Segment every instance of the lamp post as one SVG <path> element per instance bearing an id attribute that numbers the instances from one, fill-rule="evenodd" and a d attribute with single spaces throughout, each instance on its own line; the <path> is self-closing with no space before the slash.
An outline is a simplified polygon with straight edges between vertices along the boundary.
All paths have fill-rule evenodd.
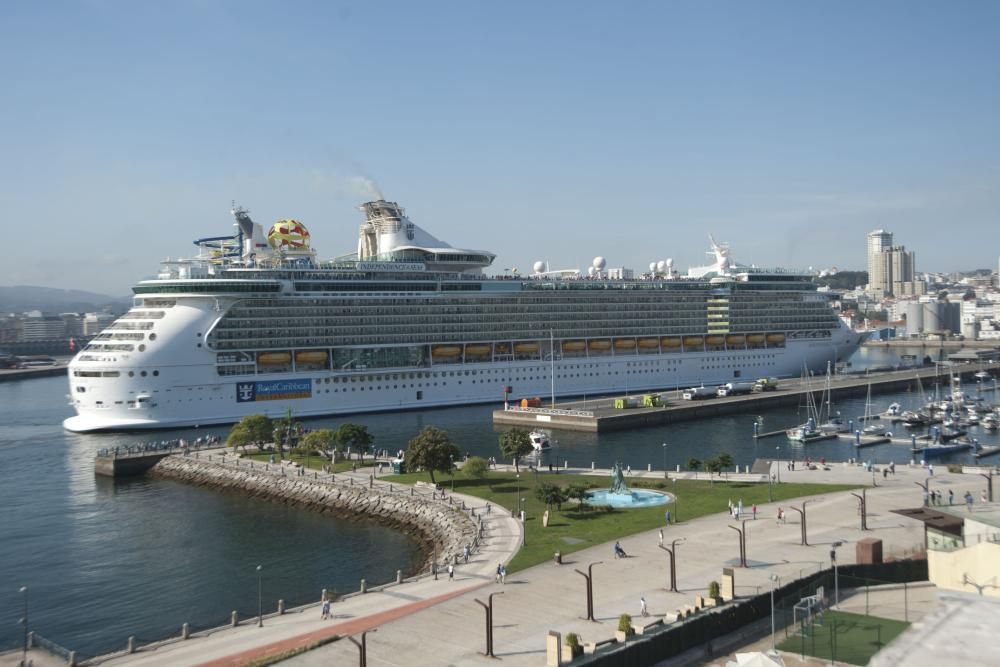
<path id="1" fill-rule="evenodd" d="M 776 455 L 775 462 L 777 466 L 777 483 L 781 484 L 780 483 L 780 463 L 778 459 L 780 449 L 780 445 L 775 447 Z"/>
<path id="2" fill-rule="evenodd" d="M 923 503 L 924 507 L 929 506 L 930 502 L 929 500 L 930 496 L 929 483 L 930 481 L 929 478 L 924 482 L 915 481 L 914 483 L 923 489 Z"/>
<path id="3" fill-rule="evenodd" d="M 674 522 L 677 523 L 679 522 L 679 498 L 676 491 L 677 476 L 672 481 L 674 501 Z"/>
<path id="4" fill-rule="evenodd" d="M 586 620 L 597 622 L 594 617 L 593 591 L 592 568 L 596 565 L 603 563 L 599 561 L 598 562 L 589 563 L 587 573 L 577 570 L 574 571 L 584 577 L 586 581 L 587 613 Z"/>
<path id="5" fill-rule="evenodd" d="M 667 444 L 663 442 L 662 447 L 663 455 L 663 459 L 664 479 L 668 479 L 669 477 L 667 470 L 666 462 Z"/>
<path id="6" fill-rule="evenodd" d="M 23 627 L 23 650 L 21 667 L 27 667 L 28 663 L 27 659 L 28 643 L 28 586 L 23 586 L 18 590 L 23 596 L 23 616 L 21 620 Z"/>
<path id="7" fill-rule="evenodd" d="M 993 471 L 991 469 L 988 473 L 978 473 L 987 480 L 988 484 L 988 498 L 989 502 L 994 502 L 993 483 L 992 479 L 993 475 Z"/>
<path id="8" fill-rule="evenodd" d="M 836 549 L 844 544 L 844 542 L 839 540 L 832 543 L 830 553 L 831 563 L 834 569 L 835 598 L 834 603 L 834 608 L 839 608 L 839 588 L 838 567 L 836 559 Z"/>
<path id="9" fill-rule="evenodd" d="M 451 491 L 454 495 L 454 460 L 453 455 L 450 455 L 450 468 L 449 470 L 451 478 Z"/>
<path id="10" fill-rule="evenodd" d="M 780 578 L 775 574 L 770 574 L 771 586 L 770 596 L 771 606 L 771 628 L 772 652 L 776 651 L 775 636 L 775 625 L 774 602 L 774 597 L 775 587 Z"/>
<path id="11" fill-rule="evenodd" d="M 519 481 L 520 477 L 519 473 L 516 473 L 516 483 L 515 494 L 512 503 L 512 514 L 515 515 L 517 514 L 517 507 L 519 495 Z"/>
<path id="12" fill-rule="evenodd" d="M 376 632 L 378 628 L 372 628 L 361 633 L 361 641 L 359 642 L 353 637 L 349 637 L 347 638 L 359 648 L 359 663 L 360 667 L 367 667 L 367 658 L 366 635 L 370 632 Z"/>
<path id="13" fill-rule="evenodd" d="M 669 590 L 672 592 L 678 592 L 676 584 L 676 545 L 684 540 L 686 538 L 679 538 L 671 541 L 671 545 L 669 548 L 661 544 L 660 548 L 667 552 L 670 556 L 670 586 Z"/>
<path id="14" fill-rule="evenodd" d="M 496 595 L 503 595 L 504 591 L 490 593 L 488 597 L 488 604 L 478 599 L 473 599 L 484 608 L 486 615 L 486 651 L 482 655 L 495 658 L 493 647 L 493 597 Z"/>
<path id="15" fill-rule="evenodd" d="M 262 566 L 258 565 L 256 568 L 258 582 L 258 627 L 262 627 Z"/>
<path id="16" fill-rule="evenodd" d="M 519 508 L 521 520 L 522 528 L 521 532 L 522 540 L 522 547 L 526 545 L 526 516 L 524 510 L 525 502 L 525 498 L 521 498 Z"/>

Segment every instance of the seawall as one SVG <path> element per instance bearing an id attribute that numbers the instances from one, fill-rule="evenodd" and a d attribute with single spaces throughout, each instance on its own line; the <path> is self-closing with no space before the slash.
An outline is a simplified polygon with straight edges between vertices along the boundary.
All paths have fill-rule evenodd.
<path id="1" fill-rule="evenodd" d="M 433 554 L 437 554 L 438 566 L 460 554 L 466 545 L 474 545 L 479 531 L 478 522 L 456 507 L 441 501 L 410 494 L 409 487 L 396 485 L 396 492 L 387 492 L 378 487 L 371 489 L 364 486 L 324 480 L 310 480 L 304 477 L 276 475 L 263 470 L 220 463 L 190 456 L 172 455 L 161 460 L 148 471 L 151 476 L 219 490 L 236 492 L 274 502 L 289 504 L 352 521 L 370 521 L 400 530 L 417 539 L 428 556 L 424 566 L 414 572 L 429 568 Z"/>

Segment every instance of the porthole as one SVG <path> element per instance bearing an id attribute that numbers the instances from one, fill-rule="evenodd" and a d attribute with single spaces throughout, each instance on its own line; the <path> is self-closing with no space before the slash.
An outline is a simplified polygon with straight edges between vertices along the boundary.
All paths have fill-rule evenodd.
<path id="1" fill-rule="evenodd" d="M 140 372 L 140 374 L 142 377 L 146 377 L 147 375 L 147 371 L 144 370 Z"/>
<path id="2" fill-rule="evenodd" d="M 129 371 L 128 374 L 129 377 L 134 377 L 134 371 Z"/>
<path id="3" fill-rule="evenodd" d="M 152 373 L 154 377 L 159 375 L 159 371 L 158 370 L 154 370 Z"/>
<path id="4" fill-rule="evenodd" d="M 157 335 L 154 333 L 150 333 L 149 336 L 149 340 L 152 341 L 156 340 Z"/>
<path id="5" fill-rule="evenodd" d="M 139 344 L 137 349 L 138 349 L 139 352 L 141 352 L 145 351 L 146 347 L 145 344 Z"/>

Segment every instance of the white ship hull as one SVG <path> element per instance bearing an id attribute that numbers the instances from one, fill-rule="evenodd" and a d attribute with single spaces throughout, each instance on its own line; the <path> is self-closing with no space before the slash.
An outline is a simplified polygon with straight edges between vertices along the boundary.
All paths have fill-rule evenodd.
<path id="1" fill-rule="evenodd" d="M 253 413 L 281 417 L 290 409 L 298 418 L 456 406 L 487 403 L 502 404 L 504 387 L 512 387 L 511 399 L 550 396 L 553 379 L 557 397 L 673 390 L 761 377 L 799 377 L 803 367 L 822 373 L 829 362 L 848 357 L 864 338 L 843 326 L 825 340 L 789 340 L 783 348 L 644 354 L 633 353 L 607 357 L 525 361 L 436 364 L 426 368 L 265 373 L 249 376 L 219 377 L 215 352 L 199 346 L 202 335 L 221 315 L 203 300 L 192 300 L 171 310 L 160 326 L 171 342 L 153 352 L 122 354 L 105 362 L 79 361 L 82 351 L 70 365 L 71 402 L 79 414 L 64 421 L 64 428 L 77 432 L 137 430 L 233 423 Z M 118 373 L 117 377 L 76 377 L 73 372 L 83 369 L 95 374 Z"/>

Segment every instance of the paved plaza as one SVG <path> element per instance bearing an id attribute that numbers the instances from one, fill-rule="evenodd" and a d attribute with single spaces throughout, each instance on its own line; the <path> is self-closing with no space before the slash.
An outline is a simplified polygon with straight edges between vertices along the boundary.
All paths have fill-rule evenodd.
<path id="1" fill-rule="evenodd" d="M 717 514 L 664 528 L 666 541 L 679 539 L 677 569 L 679 593 L 668 592 L 668 556 L 658 545 L 658 530 L 621 538 L 629 558 L 614 559 L 610 545 L 597 546 L 565 556 L 562 566 L 549 562 L 508 576 L 505 585 L 494 583 L 496 565 L 511 558 L 521 540 L 520 523 L 495 506 L 487 522 L 487 540 L 467 565 L 459 565 L 453 582 L 444 574 L 348 598 L 333 604 L 331 620 L 321 620 L 318 605 L 280 617 L 266 618 L 262 629 L 250 624 L 108 661 L 108 665 L 233 665 L 336 635 L 352 635 L 378 627 L 367 639 L 369 665 L 485 665 L 484 611 L 475 600 L 500 592 L 494 599 L 495 653 L 509 665 L 544 665 L 547 631 L 577 632 L 585 642 L 612 638 L 620 613 L 639 615 L 639 598 L 644 596 L 653 619 L 693 602 L 695 595 L 705 594 L 709 582 L 720 578 L 722 568 L 739 566 L 737 534 L 726 526 L 734 524 L 723 505 Z M 914 483 L 927 481 L 927 471 L 919 466 L 897 465 L 894 477 L 876 476 L 878 487 L 868 490 L 870 531 L 861 532 L 856 499 L 846 491 L 808 499 L 809 546 L 801 546 L 798 514 L 787 509 L 803 502 L 784 503 L 787 523 L 776 521 L 778 503 L 761 505 L 757 519 L 747 521 L 748 568 L 736 568 L 736 594 L 751 595 L 768 590 L 772 573 L 785 582 L 828 567 L 830 543 L 841 539 L 847 543 L 837 551 L 840 564 L 854 563 L 854 541 L 873 536 L 883 540 L 885 557 L 903 557 L 923 549 L 923 525 L 892 513 L 890 509 L 920 506 L 924 492 Z M 873 475 L 858 465 L 831 464 L 828 470 L 788 470 L 786 463 L 776 462 L 782 481 L 871 484 Z M 358 649 L 345 638 L 297 656 L 281 664 L 302 665 L 356 664 Z M 969 489 L 977 500 L 986 482 L 979 476 L 948 473 L 941 468 L 931 479 L 932 488 L 953 489 L 958 499 Z M 584 579 L 574 571 L 594 562 L 595 622 L 585 621 Z M 478 508 L 484 504 L 479 498 L 455 495 Z"/>

